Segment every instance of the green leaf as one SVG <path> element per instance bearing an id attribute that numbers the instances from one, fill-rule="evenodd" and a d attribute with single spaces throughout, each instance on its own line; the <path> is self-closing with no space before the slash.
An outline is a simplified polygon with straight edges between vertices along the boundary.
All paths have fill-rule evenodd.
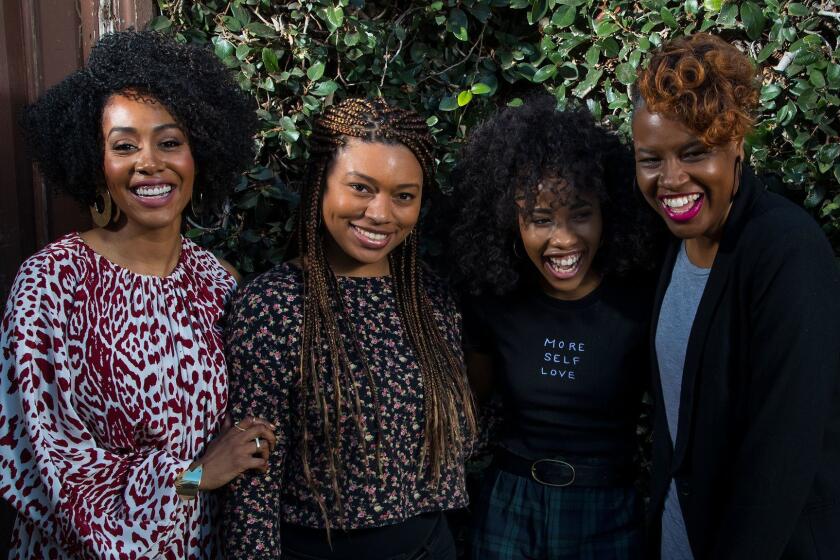
<path id="1" fill-rule="evenodd" d="M 361 37 L 360 33 L 355 31 L 345 35 L 343 40 L 344 40 L 345 45 L 350 46 L 354 46 L 358 44 Z"/>
<path id="2" fill-rule="evenodd" d="M 459 107 L 457 97 L 458 96 L 447 96 L 442 98 L 439 104 L 438 109 L 441 111 L 451 111 L 455 110 Z"/>
<path id="3" fill-rule="evenodd" d="M 427 126 L 432 127 L 436 125 L 439 121 L 438 117 L 434 115 L 433 115 L 426 119 L 426 122 Z"/>
<path id="4" fill-rule="evenodd" d="M 826 77 L 828 82 L 832 88 L 838 88 L 840 85 L 840 64 L 829 64 L 826 69 Z"/>
<path id="5" fill-rule="evenodd" d="M 244 61 L 248 56 L 251 52 L 251 48 L 246 44 L 243 43 L 236 47 L 236 51 L 235 52 L 236 58 L 240 60 L 240 61 Z"/>
<path id="6" fill-rule="evenodd" d="M 684 5 L 684 11 L 689 15 L 695 16 L 699 11 L 699 5 L 697 0 L 685 0 Z"/>
<path id="7" fill-rule="evenodd" d="M 620 29 L 618 25 L 609 19 L 605 19 L 596 24 L 595 29 L 596 35 L 599 37 L 605 37 L 611 35 Z"/>
<path id="8" fill-rule="evenodd" d="M 805 207 L 810 209 L 815 208 L 821 204 L 825 197 L 825 189 L 822 185 L 818 184 L 813 187 L 804 201 L 803 204 Z"/>
<path id="9" fill-rule="evenodd" d="M 528 23 L 532 25 L 540 20 L 545 14 L 548 8 L 548 0 L 533 0 L 532 5 L 531 11 L 529 12 L 527 17 Z"/>
<path id="10" fill-rule="evenodd" d="M 566 5 L 560 5 L 554 13 L 551 19 L 551 24 L 558 28 L 565 28 L 573 24 L 576 18 L 577 13 L 574 6 Z"/>
<path id="11" fill-rule="evenodd" d="M 222 20 L 225 24 L 227 30 L 237 33 L 241 31 L 242 27 L 242 23 L 236 18 L 232 16 L 223 16 Z"/>
<path id="12" fill-rule="evenodd" d="M 324 74 L 325 68 L 325 64 L 321 62 L 317 62 L 308 68 L 306 74 L 310 81 L 316 81 L 320 79 Z"/>
<path id="13" fill-rule="evenodd" d="M 518 107 L 523 105 L 523 101 L 522 99 L 517 97 L 510 100 L 506 105 L 509 107 Z"/>
<path id="14" fill-rule="evenodd" d="M 774 99 L 780 95 L 783 89 L 777 84 L 772 83 L 764 85 L 761 89 L 760 98 L 761 103 L 765 103 Z"/>
<path id="15" fill-rule="evenodd" d="M 172 23 L 170 19 L 165 16 L 161 15 L 154 18 L 149 24 L 150 29 L 157 31 L 162 31 L 167 29 L 171 27 Z"/>
<path id="16" fill-rule="evenodd" d="M 483 95 L 488 93 L 491 91 L 491 87 L 484 83 L 480 82 L 473 84 L 470 90 L 473 94 L 478 95 Z"/>
<path id="17" fill-rule="evenodd" d="M 457 102 L 459 107 L 465 106 L 472 100 L 473 96 L 472 91 L 466 90 L 459 93 L 457 97 Z"/>
<path id="18" fill-rule="evenodd" d="M 535 83 L 541 83 L 554 76 L 557 72 L 558 68 L 553 65 L 548 65 L 550 66 L 545 66 L 539 69 L 535 72 L 531 81 Z"/>
<path id="19" fill-rule="evenodd" d="M 262 49 L 261 56 L 265 67 L 268 72 L 273 73 L 277 73 L 279 70 L 279 64 L 278 59 L 275 52 L 270 48 L 266 47 Z"/>
<path id="20" fill-rule="evenodd" d="M 796 106 L 790 101 L 781 108 L 778 112 L 776 116 L 776 120 L 780 125 L 784 126 L 790 123 L 797 111 Z"/>
<path id="21" fill-rule="evenodd" d="M 450 12 L 447 24 L 448 29 L 459 41 L 468 41 L 468 24 L 467 17 L 464 11 L 458 8 L 453 8 Z"/>
<path id="22" fill-rule="evenodd" d="M 704 0 L 703 6 L 706 11 L 715 12 L 719 12 L 723 4 L 723 0 Z"/>
<path id="23" fill-rule="evenodd" d="M 760 37 L 766 23 L 766 19 L 761 8 L 752 1 L 746 1 L 741 4 L 740 11 L 742 21 L 746 30 L 747 35 L 751 40 L 755 40 Z"/>
<path id="24" fill-rule="evenodd" d="M 319 83 L 317 87 L 310 92 L 315 96 L 324 97 L 333 93 L 338 89 L 338 85 L 335 81 L 327 80 Z"/>
<path id="25" fill-rule="evenodd" d="M 819 150 L 818 155 L 818 161 L 825 163 L 834 163 L 840 155 L 840 144 L 836 143 L 823 145 Z"/>
<path id="26" fill-rule="evenodd" d="M 756 62 L 760 63 L 763 62 L 772 55 L 775 51 L 779 49 L 779 44 L 775 42 L 770 42 L 761 49 L 756 57 Z"/>
<path id="27" fill-rule="evenodd" d="M 809 81 L 814 87 L 821 88 L 826 85 L 826 80 L 823 74 L 818 69 L 813 68 L 808 71 L 809 77 Z"/>
<path id="28" fill-rule="evenodd" d="M 334 31 L 342 26 L 344 21 L 344 14 L 341 6 L 327 7 L 325 12 L 328 28 L 331 32 Z"/>
<path id="29" fill-rule="evenodd" d="M 635 82 L 636 76 L 636 72 L 634 68 L 631 64 L 627 63 L 622 63 L 617 66 L 615 70 L 615 74 L 617 79 L 622 83 L 626 85 L 630 85 Z"/>
<path id="30" fill-rule="evenodd" d="M 660 15 L 664 23 L 669 27 L 673 29 L 678 29 L 679 25 L 675 17 L 671 11 L 664 6 L 660 11 Z"/>
<path id="31" fill-rule="evenodd" d="M 738 4 L 726 4 L 721 10 L 717 19 L 718 26 L 727 27 L 733 27 L 736 21 L 738 14 Z"/>
<path id="32" fill-rule="evenodd" d="M 566 62 L 560 66 L 558 72 L 560 77 L 566 80 L 575 80 L 579 77 L 579 72 L 577 67 L 574 63 Z"/>
<path id="33" fill-rule="evenodd" d="M 228 41 L 221 37 L 215 36 L 212 40 L 214 47 L 214 51 L 217 57 L 223 60 L 230 57 L 234 54 L 235 50 L 234 46 Z"/>
<path id="34" fill-rule="evenodd" d="M 801 17 L 807 17 L 810 13 L 809 8 L 805 4 L 797 3 L 789 3 L 787 6 L 788 13 L 791 15 Z"/>
<path id="35" fill-rule="evenodd" d="M 596 45 L 592 45 L 587 51 L 585 55 L 585 60 L 589 66 L 594 66 L 598 63 L 600 56 L 600 48 Z"/>

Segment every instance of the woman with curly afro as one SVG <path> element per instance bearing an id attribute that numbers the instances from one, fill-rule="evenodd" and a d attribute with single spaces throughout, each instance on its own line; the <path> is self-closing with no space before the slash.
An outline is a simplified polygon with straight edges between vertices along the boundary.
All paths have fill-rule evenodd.
<path id="1" fill-rule="evenodd" d="M 749 59 L 733 46 L 709 34 L 697 34 L 666 42 L 639 73 L 634 92 L 633 130 L 638 187 L 674 236 L 657 287 L 653 321 L 655 334 L 653 348 L 655 417 L 651 509 L 654 547 L 667 559 L 717 559 L 840 558 L 840 298 L 840 275 L 830 246 L 817 224 L 803 210 L 767 189 L 744 163 L 744 141 L 758 97 L 758 81 Z"/>
<path id="2" fill-rule="evenodd" d="M 52 88 L 24 113 L 23 123 L 34 158 L 46 182 L 89 206 L 97 228 L 60 237 L 21 266 L 5 309 L 0 340 L 0 493 L 18 511 L 10 555 L 15 558 L 205 558 L 215 556 L 214 501 L 207 492 L 223 485 L 247 469 L 265 469 L 268 452 L 276 440 L 269 423 L 248 417 L 236 426 L 221 426 L 227 398 L 227 377 L 218 320 L 237 285 L 235 270 L 180 235 L 183 214 L 191 200 L 221 198 L 251 161 L 255 119 L 249 103 L 211 51 L 185 45 L 153 32 L 124 32 L 104 36 L 91 53 L 87 66 Z"/>
<path id="3" fill-rule="evenodd" d="M 474 511 L 472 554 L 476 559 L 552 558 L 640 558 L 642 545 L 641 504 L 634 488 L 635 429 L 648 373 L 646 354 L 651 291 L 639 277 L 648 264 L 652 237 L 646 225 L 643 204 L 630 190 L 632 163 L 629 151 L 613 136 L 597 125 L 586 110 L 556 111 L 553 97 L 530 98 L 522 107 L 505 108 L 473 131 L 456 172 L 454 198 L 461 208 L 450 239 L 456 278 L 472 295 L 465 308 L 469 375 L 479 400 L 497 391 L 502 397 L 504 422 L 499 447 Z"/>

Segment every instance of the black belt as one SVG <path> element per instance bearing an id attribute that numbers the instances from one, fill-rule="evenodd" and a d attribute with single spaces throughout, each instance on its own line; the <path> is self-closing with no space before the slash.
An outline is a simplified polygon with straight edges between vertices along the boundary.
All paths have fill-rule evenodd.
<path id="1" fill-rule="evenodd" d="M 495 454 L 495 463 L 501 470 L 530 479 L 547 486 L 562 487 L 574 486 L 579 487 L 613 487 L 631 485 L 635 477 L 632 465 L 625 462 L 618 464 L 587 464 L 578 459 L 559 457 L 546 458 L 534 460 L 525 458 L 513 453 L 506 449 L 500 447 Z"/>

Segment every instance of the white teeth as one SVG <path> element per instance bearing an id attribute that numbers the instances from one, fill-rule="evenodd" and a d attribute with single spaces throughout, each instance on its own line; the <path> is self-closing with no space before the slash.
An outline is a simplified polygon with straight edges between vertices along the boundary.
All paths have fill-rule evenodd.
<path id="1" fill-rule="evenodd" d="M 549 259 L 551 264 L 554 268 L 569 268 L 573 267 L 577 264 L 581 257 L 581 253 L 576 253 L 576 254 L 560 257 L 561 258 L 552 257 Z"/>
<path id="2" fill-rule="evenodd" d="M 678 208 L 686 205 L 699 199 L 700 195 L 699 193 L 693 193 L 684 196 L 663 198 L 662 203 L 670 208 Z"/>
<path id="3" fill-rule="evenodd" d="M 136 195 L 149 197 L 154 196 L 158 196 L 168 194 L 173 188 L 173 186 L 168 184 L 163 184 L 159 185 L 155 185 L 141 186 L 135 189 Z"/>
<path id="4" fill-rule="evenodd" d="M 378 242 L 383 241 L 387 238 L 386 234 L 377 233 L 368 231 L 360 228 L 356 226 L 353 226 L 355 230 L 365 237 L 373 241 L 377 241 Z"/>

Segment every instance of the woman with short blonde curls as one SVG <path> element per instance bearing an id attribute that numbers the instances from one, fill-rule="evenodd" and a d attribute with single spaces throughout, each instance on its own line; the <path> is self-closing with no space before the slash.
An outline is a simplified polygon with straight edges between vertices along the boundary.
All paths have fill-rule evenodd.
<path id="1" fill-rule="evenodd" d="M 744 142 L 759 95 L 755 71 L 745 55 L 719 38 L 702 33 L 666 42 L 640 72 L 634 90 L 633 130 L 638 188 L 675 236 L 660 277 L 654 306 L 653 389 L 656 407 L 651 505 L 653 546 L 665 559 L 795 559 L 840 558 L 840 329 L 840 278 L 831 247 L 817 224 L 798 207 L 768 190 L 744 162 Z"/>

